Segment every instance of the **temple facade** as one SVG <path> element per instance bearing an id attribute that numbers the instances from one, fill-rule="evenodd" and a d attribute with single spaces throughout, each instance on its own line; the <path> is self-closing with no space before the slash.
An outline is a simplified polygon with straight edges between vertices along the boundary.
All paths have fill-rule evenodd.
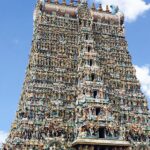
<path id="1" fill-rule="evenodd" d="M 100 4 L 96 10 L 94 3 L 90 9 L 86 0 L 79 2 L 70 1 L 69 5 L 65 0 L 60 3 L 56 0 L 52 1 L 48 0 L 38 0 L 34 13 L 34 28 L 32 46 L 29 61 L 26 72 L 26 75 L 17 112 L 16 113 L 16 118 L 12 124 L 10 133 L 2 149 L 5 150 L 150 150 L 150 116 L 148 108 L 148 102 L 145 97 L 140 88 L 140 84 L 136 76 L 136 71 L 131 61 L 131 57 L 128 50 L 128 45 L 125 38 L 124 19 L 123 13 L 115 6 L 106 6 L 105 11 Z"/>

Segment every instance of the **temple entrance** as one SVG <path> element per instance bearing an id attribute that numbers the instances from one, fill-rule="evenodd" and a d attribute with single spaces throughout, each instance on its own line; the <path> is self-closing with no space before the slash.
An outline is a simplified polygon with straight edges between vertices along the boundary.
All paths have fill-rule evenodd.
<path id="1" fill-rule="evenodd" d="M 95 74 L 93 72 L 91 75 L 91 81 L 94 81 L 95 77 Z"/>
<path id="2" fill-rule="evenodd" d="M 96 146 L 95 145 L 94 150 L 105 150 L 106 147 L 104 146 Z"/>

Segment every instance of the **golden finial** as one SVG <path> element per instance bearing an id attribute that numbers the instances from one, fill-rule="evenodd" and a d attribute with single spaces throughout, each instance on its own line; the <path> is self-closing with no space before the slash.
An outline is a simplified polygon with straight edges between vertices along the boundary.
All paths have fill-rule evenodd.
<path id="1" fill-rule="evenodd" d="M 62 5 L 66 5 L 66 0 L 63 0 L 62 3 Z"/>
<path id="2" fill-rule="evenodd" d="M 102 4 L 99 4 L 99 6 L 98 11 L 102 12 L 103 11 L 102 6 Z"/>
<path id="3" fill-rule="evenodd" d="M 109 7 L 110 6 L 106 5 L 106 12 L 111 12 L 109 11 Z"/>

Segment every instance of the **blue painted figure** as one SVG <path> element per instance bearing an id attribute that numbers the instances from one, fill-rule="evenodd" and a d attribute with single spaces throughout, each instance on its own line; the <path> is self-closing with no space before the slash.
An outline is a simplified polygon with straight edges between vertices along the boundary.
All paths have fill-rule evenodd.
<path id="1" fill-rule="evenodd" d="M 114 16 L 117 12 L 118 14 L 119 9 L 118 6 L 112 5 L 110 6 L 111 10 L 111 12 Z"/>

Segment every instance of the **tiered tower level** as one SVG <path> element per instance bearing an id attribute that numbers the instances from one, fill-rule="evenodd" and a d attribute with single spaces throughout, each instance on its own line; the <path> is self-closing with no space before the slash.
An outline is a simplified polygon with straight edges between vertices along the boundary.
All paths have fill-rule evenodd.
<path id="1" fill-rule="evenodd" d="M 140 89 L 140 84 L 136 77 L 136 71 L 132 64 L 130 55 L 128 51 L 127 44 L 124 33 L 124 16 L 115 6 L 111 6 L 111 11 L 107 5 L 104 11 L 101 5 L 96 10 L 94 4 L 89 8 L 87 2 L 83 0 L 82 2 L 66 4 L 64 0 L 61 4 L 56 0 L 52 3 L 50 0 L 44 1 L 38 0 L 34 14 L 34 29 L 32 46 L 29 63 L 26 74 L 18 110 L 9 135 L 5 144 L 2 150 L 139 150 L 148 150 L 150 143 L 150 118 L 147 101 Z"/>

